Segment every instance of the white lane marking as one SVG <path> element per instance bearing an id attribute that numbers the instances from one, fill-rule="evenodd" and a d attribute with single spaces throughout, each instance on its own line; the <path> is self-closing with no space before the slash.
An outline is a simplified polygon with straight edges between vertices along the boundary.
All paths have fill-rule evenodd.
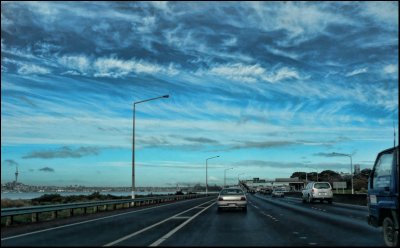
<path id="1" fill-rule="evenodd" d="M 173 235 L 173 234 L 179 230 L 195 218 L 203 212 L 215 204 L 214 202 L 213 204 L 211 204 L 206 208 L 200 211 L 193 216 L 189 219 L 184 222 L 174 229 L 172 230 L 168 233 L 156 241 L 149 245 L 151 247 L 160 245 L 161 243 Z"/>
<path id="2" fill-rule="evenodd" d="M 255 205 L 252 205 L 256 208 L 258 209 L 260 208 Z"/>
<path id="3" fill-rule="evenodd" d="M 172 203 L 168 203 L 164 205 L 146 208 L 138 210 L 131 211 L 129 212 L 112 215 L 95 219 L 69 224 L 46 229 L 32 232 L 22 234 L 14 236 L 6 237 L 7 238 L 2 238 L 1 241 L 20 237 L 43 232 L 59 229 L 63 228 L 92 222 L 105 219 L 112 218 L 117 217 L 115 216 L 120 216 L 133 213 L 144 211 L 157 208 L 164 207 L 174 204 L 181 203 L 183 202 L 174 202 Z M 192 201 L 198 199 L 197 197 L 196 199 L 191 199 L 187 201 Z"/>
<path id="4" fill-rule="evenodd" d="M 298 232 L 291 232 L 296 235 L 300 233 Z"/>
<path id="5" fill-rule="evenodd" d="M 172 218 L 173 219 L 188 219 L 192 217 L 189 216 L 179 216 Z"/>
<path id="6" fill-rule="evenodd" d="M 304 236 L 302 237 L 298 237 L 301 239 L 306 239 L 308 238 Z"/>
<path id="7" fill-rule="evenodd" d="M 317 243 L 308 243 L 308 245 L 317 245 Z"/>
<path id="8" fill-rule="evenodd" d="M 206 203 L 203 203 L 199 205 L 184 211 L 177 214 L 161 221 L 154 224 L 136 232 L 123 237 L 119 239 L 112 242 L 108 243 L 102 246 L 111 246 L 121 242 L 125 240 L 133 237 L 141 233 L 159 225 L 168 221 L 174 218 L 195 208 L 204 204 Z M 215 202 L 214 198 L 213 200 L 206 202 L 207 203 L 212 202 L 216 203 Z M 200 211 L 201 212 L 208 208 L 206 208 Z"/>

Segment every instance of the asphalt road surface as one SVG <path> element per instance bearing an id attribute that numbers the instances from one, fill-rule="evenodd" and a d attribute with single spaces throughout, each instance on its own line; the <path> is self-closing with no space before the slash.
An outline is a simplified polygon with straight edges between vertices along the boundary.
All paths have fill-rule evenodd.
<path id="1" fill-rule="evenodd" d="M 362 207 L 336 203 L 302 203 L 300 199 L 286 197 L 282 198 L 273 198 L 269 196 L 248 194 L 248 208 L 247 212 L 236 210 L 217 211 L 216 200 L 215 196 L 182 201 L 138 209 L 127 209 L 113 213 L 109 213 L 105 216 L 94 216 L 84 220 L 68 221 L 68 223 L 60 223 L 52 227 L 44 227 L 32 225 L 29 231 L 22 231 L 17 228 L 12 231 L 2 229 L 1 246 L 47 246 L 51 247 L 62 246 L 347 246 L 384 246 L 381 228 L 373 228 L 366 223 L 367 207 Z"/>

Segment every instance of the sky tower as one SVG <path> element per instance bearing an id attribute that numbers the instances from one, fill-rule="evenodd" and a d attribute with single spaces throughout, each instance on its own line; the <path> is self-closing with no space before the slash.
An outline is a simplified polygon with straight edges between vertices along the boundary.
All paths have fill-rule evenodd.
<path id="1" fill-rule="evenodd" d="M 14 187 L 14 189 L 17 185 L 18 173 L 19 175 L 18 170 L 18 166 L 16 166 L 15 178 Z"/>

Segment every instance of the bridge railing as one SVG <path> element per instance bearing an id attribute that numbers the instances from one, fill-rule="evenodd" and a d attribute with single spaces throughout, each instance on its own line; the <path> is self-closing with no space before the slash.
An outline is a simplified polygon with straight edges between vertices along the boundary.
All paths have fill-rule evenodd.
<path id="1" fill-rule="evenodd" d="M 67 211 L 67 216 L 73 216 L 77 209 L 81 209 L 82 214 L 87 214 L 89 209 L 94 213 L 101 211 L 105 211 L 110 209 L 114 210 L 118 208 L 126 208 L 144 206 L 176 201 L 180 200 L 197 198 L 207 196 L 204 194 L 188 194 L 184 195 L 172 195 L 152 197 L 144 197 L 133 199 L 110 200 L 100 201 L 96 201 L 73 203 L 47 205 L 23 207 L 3 208 L 1 210 L 1 218 L 3 224 L 3 218 L 6 218 L 5 223 L 6 226 L 12 225 L 16 216 L 26 215 L 30 215 L 30 221 L 35 222 L 39 221 L 39 218 L 42 213 L 50 213 L 50 219 L 54 219 L 58 218 L 61 211 Z M 208 195 L 214 195 L 213 193 Z"/>

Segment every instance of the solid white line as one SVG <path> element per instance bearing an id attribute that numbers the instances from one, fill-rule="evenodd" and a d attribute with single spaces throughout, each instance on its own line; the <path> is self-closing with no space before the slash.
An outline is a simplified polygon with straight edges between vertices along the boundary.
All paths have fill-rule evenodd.
<path id="1" fill-rule="evenodd" d="M 136 210 L 124 213 L 117 214 L 99 218 L 85 221 L 69 224 L 46 229 L 32 232 L 22 234 L 8 237 L 4 238 L 1 239 L 1 241 L 20 237 L 43 232 L 59 229 L 72 226 L 88 223 L 100 220 L 111 218 L 118 216 L 144 211 L 157 208 L 164 207 L 172 204 L 183 203 L 181 202 L 175 202 L 171 203 L 168 203 L 164 205 L 146 208 L 144 209 Z M 187 201 L 192 201 L 200 198 L 196 198 L 194 199 L 190 199 Z"/>
<path id="2" fill-rule="evenodd" d="M 125 240 L 133 237 L 141 233 L 159 225 L 168 221 L 180 215 L 198 207 L 199 206 L 204 204 L 206 203 L 202 203 L 202 204 L 196 206 L 192 208 L 186 210 L 168 218 L 161 221 L 145 228 L 138 231 L 134 233 L 130 234 L 112 242 L 108 243 L 102 246 L 111 246 L 121 242 Z M 211 202 L 215 202 L 214 198 L 213 200 L 206 202 L 207 203 Z M 200 212 L 204 211 L 204 209 L 200 211 Z"/>
<path id="3" fill-rule="evenodd" d="M 160 245 L 160 244 L 171 236 L 176 232 L 179 230 L 195 218 L 203 212 L 215 204 L 215 201 L 214 203 L 209 205 L 209 206 L 202 210 L 197 213 L 189 219 L 184 222 L 174 229 L 172 230 L 168 233 L 156 241 L 151 244 L 150 243 L 150 247 L 156 246 Z"/>

